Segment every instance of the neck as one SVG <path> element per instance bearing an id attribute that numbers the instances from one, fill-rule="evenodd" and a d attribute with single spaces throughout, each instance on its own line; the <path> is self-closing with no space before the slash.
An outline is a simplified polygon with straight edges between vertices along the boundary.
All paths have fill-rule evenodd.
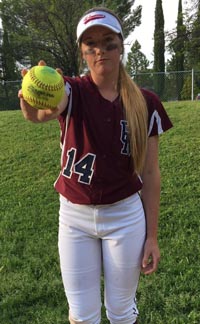
<path id="1" fill-rule="evenodd" d="M 118 74 L 114 76 L 113 75 L 107 76 L 98 75 L 91 73 L 91 76 L 93 81 L 96 85 L 99 91 L 103 97 L 107 99 L 112 101 L 113 100 L 118 96 Z"/>

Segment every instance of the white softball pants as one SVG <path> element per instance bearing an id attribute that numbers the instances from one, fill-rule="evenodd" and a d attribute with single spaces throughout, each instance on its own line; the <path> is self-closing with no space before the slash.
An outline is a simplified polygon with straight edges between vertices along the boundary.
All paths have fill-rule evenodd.
<path id="1" fill-rule="evenodd" d="M 69 318 L 71 318 L 71 323 L 98 324 L 101 322 L 101 273 L 103 269 L 104 287 L 104 302 L 108 319 L 113 324 L 131 324 L 135 323 L 138 313 L 135 296 L 140 274 L 141 261 L 146 230 L 144 212 L 141 200 L 138 194 L 134 194 L 133 196 L 113 204 L 107 205 L 83 205 L 73 204 L 60 195 L 59 239 L 59 250 L 61 271 L 65 292 L 69 306 Z"/>

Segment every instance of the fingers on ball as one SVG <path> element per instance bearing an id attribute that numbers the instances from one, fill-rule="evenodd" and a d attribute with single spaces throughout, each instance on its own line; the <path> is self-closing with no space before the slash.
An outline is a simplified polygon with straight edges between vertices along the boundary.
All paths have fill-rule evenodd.
<path id="1" fill-rule="evenodd" d="M 38 63 L 39 66 L 46 66 L 46 62 L 44 60 L 40 60 Z"/>
<path id="2" fill-rule="evenodd" d="M 18 97 L 19 99 L 23 98 L 22 90 L 21 88 L 18 92 Z"/>
<path id="3" fill-rule="evenodd" d="M 62 69 L 58 68 L 56 68 L 56 71 L 62 76 L 63 76 L 63 72 Z"/>
<path id="4" fill-rule="evenodd" d="M 28 70 L 25 68 L 24 67 L 21 71 L 21 76 L 23 77 L 27 74 Z"/>

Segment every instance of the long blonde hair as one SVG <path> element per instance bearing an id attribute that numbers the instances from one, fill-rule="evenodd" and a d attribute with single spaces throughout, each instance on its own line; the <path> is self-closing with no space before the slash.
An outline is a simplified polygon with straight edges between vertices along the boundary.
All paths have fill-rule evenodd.
<path id="1" fill-rule="evenodd" d="M 130 151 L 134 166 L 134 172 L 141 174 L 144 166 L 146 154 L 147 144 L 147 127 L 148 113 L 147 109 L 146 102 L 141 91 L 134 81 L 130 77 L 126 71 L 124 66 L 122 62 L 120 62 L 119 71 L 118 90 L 121 98 L 125 113 L 125 115 L 128 125 L 130 145 Z M 96 10 L 104 11 L 109 13 L 113 15 L 119 22 L 122 26 L 120 19 L 115 14 L 112 10 L 102 7 L 95 7 L 85 12 L 84 16 L 85 15 Z M 119 35 L 122 41 L 122 48 L 123 46 L 123 40 L 121 35 Z"/>
<path id="2" fill-rule="evenodd" d="M 119 91 L 120 95 L 125 111 L 125 116 L 128 123 L 129 134 L 130 146 L 131 155 L 133 160 L 134 166 L 134 171 L 140 174 L 143 169 L 146 155 L 147 143 L 147 117 L 148 119 L 146 102 L 141 91 L 134 81 L 130 77 L 126 71 L 122 63 L 120 63 L 119 74 Z"/>

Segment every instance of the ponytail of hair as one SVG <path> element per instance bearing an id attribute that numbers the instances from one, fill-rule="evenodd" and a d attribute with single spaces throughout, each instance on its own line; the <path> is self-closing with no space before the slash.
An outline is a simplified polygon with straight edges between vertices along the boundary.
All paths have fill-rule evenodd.
<path id="1" fill-rule="evenodd" d="M 130 146 L 130 151 L 132 158 L 134 166 L 134 171 L 139 174 L 142 172 L 144 165 L 146 155 L 147 143 L 147 117 L 148 119 L 146 102 L 139 88 L 135 83 L 130 77 L 123 66 L 122 62 L 120 62 L 119 77 L 119 90 L 124 109 L 125 109 L 125 116 L 128 123 L 129 134 Z"/>

